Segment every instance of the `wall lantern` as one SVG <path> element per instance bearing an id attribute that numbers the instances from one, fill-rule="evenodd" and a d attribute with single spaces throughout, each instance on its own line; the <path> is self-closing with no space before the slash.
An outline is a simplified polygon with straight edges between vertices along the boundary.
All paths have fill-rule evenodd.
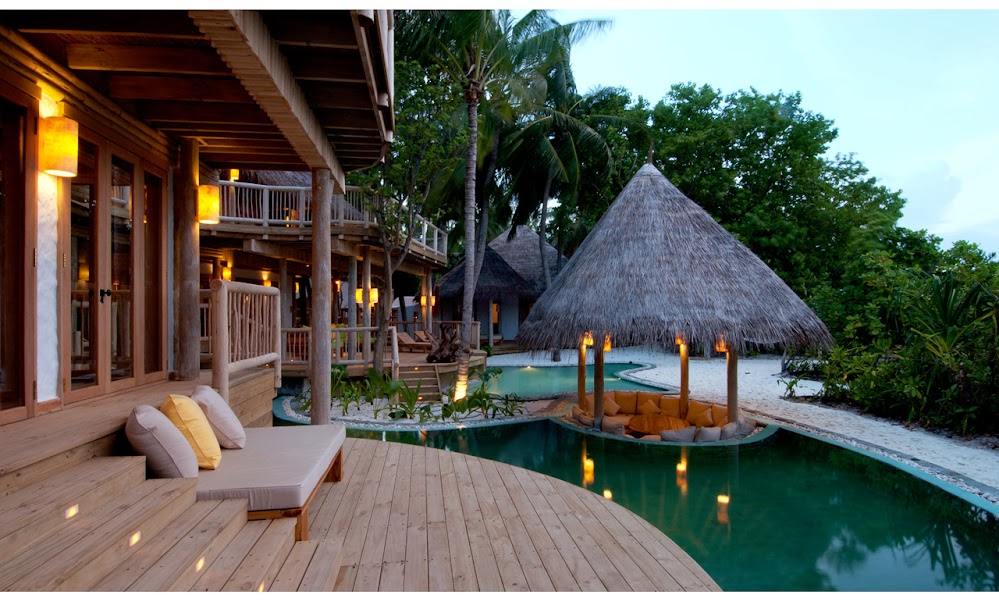
<path id="1" fill-rule="evenodd" d="M 420 296 L 420 303 L 422 307 L 427 307 L 427 296 Z M 430 307 L 435 306 L 436 302 L 436 296 L 430 296 Z"/>
<path id="2" fill-rule="evenodd" d="M 229 177 L 230 181 L 239 181 L 240 175 L 240 170 L 238 169 L 230 169 L 229 172 Z"/>
<path id="3" fill-rule="evenodd" d="M 198 188 L 198 222 L 205 224 L 218 224 L 220 211 L 220 195 L 218 186 L 210 185 L 200 185 Z"/>
<path id="4" fill-rule="evenodd" d="M 373 306 L 379 302 L 378 295 L 378 288 L 370 288 L 370 304 Z M 363 304 L 363 288 L 357 288 L 355 291 L 355 298 L 357 304 Z"/>
<path id="5" fill-rule="evenodd" d="M 52 116 L 41 120 L 40 132 L 39 167 L 44 173 L 58 177 L 75 177 L 78 173 L 79 134 L 79 126 L 77 122 L 69 118 Z"/>
<path id="6" fill-rule="evenodd" d="M 582 339 L 583 345 L 587 346 L 592 347 L 594 343 L 593 337 L 591 332 L 587 331 L 588 332 L 584 332 Z"/>

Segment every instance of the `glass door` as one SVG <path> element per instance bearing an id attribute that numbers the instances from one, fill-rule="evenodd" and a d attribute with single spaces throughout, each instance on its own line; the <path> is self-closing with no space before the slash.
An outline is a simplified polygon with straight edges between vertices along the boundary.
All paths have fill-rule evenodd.
<path id="1" fill-rule="evenodd" d="M 25 109 L 0 99 L 0 292 L 0 353 L 0 411 L 22 408 L 27 404 L 23 381 L 25 368 L 24 357 L 25 318 L 24 295 L 24 231 L 25 227 L 24 206 L 24 137 Z"/>
<path id="2" fill-rule="evenodd" d="M 102 297 L 100 302 L 109 304 L 110 380 L 117 381 L 134 377 L 133 354 L 133 315 L 134 311 L 133 294 L 133 248 L 133 200 L 135 172 L 133 164 L 113 155 L 112 160 L 112 183 L 110 205 L 110 230 L 107 243 L 110 253 L 110 279 L 104 291 L 97 294 Z"/>
<path id="3" fill-rule="evenodd" d="M 97 348 L 97 326 L 100 320 L 98 292 L 104 290 L 98 285 L 99 279 L 97 244 L 99 219 L 97 194 L 98 174 L 98 146 L 81 138 L 79 145 L 78 175 L 72 179 L 70 198 L 70 308 L 70 389 L 74 391 L 98 386 Z"/>

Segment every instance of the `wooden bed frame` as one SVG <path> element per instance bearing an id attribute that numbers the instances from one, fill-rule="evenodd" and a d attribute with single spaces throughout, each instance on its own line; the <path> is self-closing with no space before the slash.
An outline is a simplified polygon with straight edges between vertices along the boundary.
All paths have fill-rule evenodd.
<path id="1" fill-rule="evenodd" d="M 247 515 L 247 520 L 269 520 L 281 518 L 296 518 L 295 537 L 296 541 L 307 541 L 309 534 L 309 506 L 324 482 L 338 482 L 342 480 L 342 446 L 340 447 L 330 465 L 324 472 L 323 476 L 302 506 L 296 508 L 276 509 L 249 511 Z"/>

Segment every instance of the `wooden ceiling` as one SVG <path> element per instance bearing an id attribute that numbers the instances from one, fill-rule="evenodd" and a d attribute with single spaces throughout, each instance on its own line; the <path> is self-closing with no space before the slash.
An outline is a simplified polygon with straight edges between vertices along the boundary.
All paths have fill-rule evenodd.
<path id="1" fill-rule="evenodd" d="M 201 31 L 188 11 L 33 11 L 0 11 L 0 20 L 136 117 L 173 138 L 194 137 L 200 140 L 201 161 L 217 168 L 307 170 L 316 162 L 299 151 L 273 114 L 273 104 L 258 103 L 235 73 L 240 71 L 226 64 L 210 37 Z M 296 84 L 344 171 L 367 168 L 381 160 L 392 137 L 392 11 L 260 11 L 262 22 L 286 63 Z"/>

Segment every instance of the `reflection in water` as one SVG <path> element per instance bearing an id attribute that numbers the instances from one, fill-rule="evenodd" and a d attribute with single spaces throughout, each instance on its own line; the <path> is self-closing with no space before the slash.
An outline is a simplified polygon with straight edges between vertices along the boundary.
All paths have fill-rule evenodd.
<path id="1" fill-rule="evenodd" d="M 612 492 L 612 500 L 640 515 L 666 533 L 706 569 L 724 590 L 916 590 L 997 590 L 999 570 L 999 520 L 997 516 L 891 466 L 837 446 L 783 430 L 762 441 L 740 446 L 692 447 L 641 444 L 588 436 L 545 420 L 506 426 L 471 428 L 462 431 L 390 432 L 387 439 L 467 453 L 519 466 L 583 485 L 596 492 Z M 349 431 L 350 436 L 381 438 L 381 433 Z"/>

